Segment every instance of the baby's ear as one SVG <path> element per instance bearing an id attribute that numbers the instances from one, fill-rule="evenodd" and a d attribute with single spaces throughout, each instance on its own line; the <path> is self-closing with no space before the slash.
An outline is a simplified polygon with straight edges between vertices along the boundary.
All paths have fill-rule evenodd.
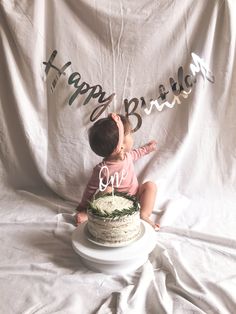
<path id="1" fill-rule="evenodd" d="M 125 153 L 124 148 L 122 145 L 121 150 L 119 153 L 119 157 L 122 161 L 124 159 Z"/>

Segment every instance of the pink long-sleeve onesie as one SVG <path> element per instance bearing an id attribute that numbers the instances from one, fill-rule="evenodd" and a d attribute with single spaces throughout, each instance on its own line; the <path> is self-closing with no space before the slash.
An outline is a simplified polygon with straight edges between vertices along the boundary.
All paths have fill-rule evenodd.
<path id="1" fill-rule="evenodd" d="M 126 174 L 122 180 L 119 179 L 119 186 L 116 185 L 116 179 L 114 182 L 114 187 L 116 191 L 121 192 L 125 192 L 134 195 L 137 193 L 139 184 L 138 183 L 137 177 L 134 170 L 134 166 L 133 162 L 154 150 L 148 145 L 145 145 L 141 147 L 133 150 L 131 152 L 125 153 L 125 156 L 123 160 L 114 161 L 104 160 L 100 163 L 94 167 L 92 175 L 83 194 L 82 199 L 78 207 L 79 210 L 86 210 L 88 203 L 92 198 L 94 194 L 98 191 L 99 187 L 99 174 L 102 168 L 102 167 L 106 166 L 108 168 L 110 177 L 117 173 L 119 178 L 122 178 L 122 172 Z M 108 182 L 109 178 L 104 178 L 104 172 L 102 172 L 102 176 L 105 181 Z"/>

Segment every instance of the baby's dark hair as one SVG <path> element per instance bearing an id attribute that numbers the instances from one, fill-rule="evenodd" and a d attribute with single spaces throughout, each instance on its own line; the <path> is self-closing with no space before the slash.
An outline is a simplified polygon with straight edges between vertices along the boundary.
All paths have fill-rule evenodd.
<path id="1" fill-rule="evenodd" d="M 106 157 L 110 156 L 116 147 L 118 143 L 119 137 L 119 133 L 118 128 L 116 123 L 110 115 L 106 118 L 102 118 L 95 122 L 89 130 L 89 141 L 91 149 L 98 155 L 102 157 Z M 131 130 L 131 124 L 128 118 L 124 116 L 119 114 L 124 127 L 124 134 L 128 134 Z"/>

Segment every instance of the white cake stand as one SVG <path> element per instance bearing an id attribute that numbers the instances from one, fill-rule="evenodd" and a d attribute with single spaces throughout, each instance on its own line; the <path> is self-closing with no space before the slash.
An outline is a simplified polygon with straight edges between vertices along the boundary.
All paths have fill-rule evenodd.
<path id="1" fill-rule="evenodd" d="M 140 237 L 135 241 L 126 246 L 120 247 L 109 247 L 95 244 L 88 238 L 86 230 L 86 222 L 78 226 L 72 235 L 72 245 L 76 253 L 78 253 L 84 265 L 92 270 L 109 274 L 124 274 L 135 270 L 144 264 L 147 260 L 150 253 L 154 248 L 156 243 L 156 233 L 150 225 L 144 221 L 141 221 L 143 231 Z"/>

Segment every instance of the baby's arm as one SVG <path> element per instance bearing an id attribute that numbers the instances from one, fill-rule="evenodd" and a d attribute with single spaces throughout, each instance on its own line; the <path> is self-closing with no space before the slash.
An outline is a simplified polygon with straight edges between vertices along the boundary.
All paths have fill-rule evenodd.
<path id="1" fill-rule="evenodd" d="M 151 152 L 156 150 L 157 143 L 154 139 L 143 146 L 133 150 L 130 153 L 133 160 L 135 161 L 145 155 L 150 153 Z"/>
<path id="2" fill-rule="evenodd" d="M 99 173 L 100 169 L 97 165 L 93 170 L 93 172 L 85 189 L 83 194 L 82 199 L 76 209 L 80 212 L 86 212 L 87 210 L 88 202 L 91 201 L 93 196 L 96 192 L 99 186 Z"/>

